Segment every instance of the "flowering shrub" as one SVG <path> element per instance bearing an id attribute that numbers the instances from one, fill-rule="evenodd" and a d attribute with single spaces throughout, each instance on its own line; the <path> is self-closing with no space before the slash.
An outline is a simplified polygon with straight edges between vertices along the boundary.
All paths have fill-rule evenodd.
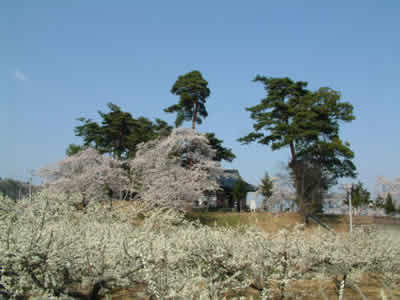
<path id="1" fill-rule="evenodd" d="M 252 226 L 242 227 L 238 230 L 204 226 L 196 222 L 186 221 L 182 213 L 172 209 L 134 206 L 121 212 L 104 208 L 99 202 L 90 201 L 86 210 L 75 210 L 65 194 L 55 194 L 46 190 L 34 196 L 31 203 L 27 198 L 17 203 L 3 199 L 0 203 L 0 233 L 0 291 L 12 297 L 27 295 L 37 295 L 42 299 L 86 299 L 110 293 L 111 289 L 132 287 L 139 283 L 146 284 L 148 295 L 153 295 L 159 299 L 222 299 L 225 292 L 230 288 L 237 289 L 252 286 L 262 291 L 265 300 L 273 294 L 289 295 L 290 284 L 298 279 L 331 278 L 337 275 L 345 275 L 356 284 L 361 272 L 372 272 L 381 275 L 385 285 L 395 288 L 400 286 L 400 240 L 391 240 L 374 230 L 361 230 L 351 234 L 335 235 L 321 231 L 309 236 L 299 228 L 294 232 L 282 231 L 277 234 L 266 234 Z M 145 216 L 143 224 L 139 226 L 130 221 L 139 215 Z"/>

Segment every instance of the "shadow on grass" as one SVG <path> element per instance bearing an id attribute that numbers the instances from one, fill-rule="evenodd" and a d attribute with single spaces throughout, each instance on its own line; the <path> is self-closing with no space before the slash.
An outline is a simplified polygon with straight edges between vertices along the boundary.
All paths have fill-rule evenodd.
<path id="1" fill-rule="evenodd" d="M 342 224 L 343 222 L 343 218 L 345 218 L 341 215 L 330 215 L 320 214 L 316 214 L 317 217 L 323 222 L 329 224 Z"/>
<path id="2" fill-rule="evenodd" d="M 185 218 L 190 221 L 194 221 L 198 220 L 202 225 L 213 226 L 215 225 L 219 227 L 221 226 L 226 227 L 237 227 L 244 224 L 248 224 L 243 219 L 239 213 L 234 214 L 234 213 L 207 212 L 188 212 L 185 214 Z"/>

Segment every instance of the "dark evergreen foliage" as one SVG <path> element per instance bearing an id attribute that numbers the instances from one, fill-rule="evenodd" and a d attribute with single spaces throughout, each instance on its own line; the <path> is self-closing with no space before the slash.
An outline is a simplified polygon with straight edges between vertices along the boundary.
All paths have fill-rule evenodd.
<path id="1" fill-rule="evenodd" d="M 375 206 L 378 208 L 384 208 L 385 204 L 385 199 L 380 195 L 378 195 L 375 200 Z"/>
<path id="2" fill-rule="evenodd" d="M 263 196 L 263 197 L 267 199 L 271 197 L 273 193 L 273 183 L 267 171 L 265 174 L 263 178 L 261 179 L 260 188 L 261 193 Z"/>
<path id="3" fill-rule="evenodd" d="M 238 212 L 239 211 L 243 209 L 245 205 L 246 197 L 247 193 L 250 189 L 249 184 L 245 182 L 242 178 L 238 178 L 240 179 L 235 182 L 232 193 L 233 199 L 235 201 Z"/>
<path id="4" fill-rule="evenodd" d="M 70 144 L 66 150 L 66 154 L 67 156 L 71 156 L 76 154 L 81 151 L 85 149 L 86 147 L 81 145 L 71 144 Z"/>
<path id="5" fill-rule="evenodd" d="M 153 122 L 145 117 L 133 118 L 131 114 L 123 111 L 116 105 L 109 102 L 108 106 L 111 111 L 108 113 L 98 112 L 102 119 L 101 125 L 89 119 L 81 118 L 77 119 L 84 124 L 76 127 L 75 128 L 75 135 L 82 137 L 84 142 L 82 146 L 71 144 L 66 151 L 68 155 L 72 155 L 85 148 L 90 146 L 102 153 L 107 153 L 118 159 L 125 159 L 134 157 L 136 150 L 136 146 L 142 142 L 146 142 L 160 136 L 166 136 L 171 132 L 172 128 L 168 123 L 158 118 Z"/>
<path id="6" fill-rule="evenodd" d="M 230 162 L 231 162 L 237 157 L 233 154 L 232 149 L 229 149 L 222 146 L 223 140 L 219 140 L 215 135 L 214 133 L 206 133 L 206 136 L 208 140 L 211 147 L 215 150 L 216 150 L 216 157 L 213 159 L 216 161 L 220 161 L 224 160 Z"/>
<path id="7" fill-rule="evenodd" d="M 171 93 L 179 96 L 179 102 L 163 110 L 168 113 L 177 113 L 175 124 L 177 127 L 181 126 L 184 121 L 192 121 L 192 128 L 195 129 L 195 124 L 202 124 L 202 118 L 206 118 L 208 115 L 207 111 L 205 107 L 206 100 L 210 95 L 210 90 L 208 87 L 208 83 L 202 76 L 201 72 L 197 71 L 193 71 L 178 77 L 171 90 Z"/>
<path id="8" fill-rule="evenodd" d="M 397 211 L 394 205 L 392 197 L 390 193 L 388 193 L 385 202 L 385 207 L 384 205 L 385 213 L 387 214 L 391 214 Z"/>

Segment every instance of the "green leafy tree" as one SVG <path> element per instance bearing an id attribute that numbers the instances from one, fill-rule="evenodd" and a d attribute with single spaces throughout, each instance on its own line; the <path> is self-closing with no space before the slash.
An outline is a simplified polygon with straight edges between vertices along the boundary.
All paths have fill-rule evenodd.
<path id="1" fill-rule="evenodd" d="M 209 144 L 215 151 L 216 149 L 216 156 L 213 161 L 219 161 L 219 162 L 223 160 L 230 162 L 231 162 L 236 158 L 235 154 L 233 154 L 232 150 L 228 148 L 226 148 L 222 146 L 223 140 L 219 140 L 215 135 L 214 133 L 206 133 L 206 136 L 209 142 Z"/>
<path id="2" fill-rule="evenodd" d="M 359 181 L 357 184 L 352 185 L 350 193 L 352 206 L 355 208 L 359 208 L 364 205 L 368 205 L 370 202 L 370 192 L 364 187 L 363 183 Z M 344 203 L 348 205 L 349 200 L 346 200 Z"/>
<path id="3" fill-rule="evenodd" d="M 262 83 L 267 94 L 260 104 L 247 108 L 255 122 L 253 126 L 254 131 L 243 137 L 238 139 L 241 143 L 246 144 L 253 142 L 257 142 L 264 145 L 270 145 L 273 151 L 288 147 L 290 151 L 291 157 L 288 165 L 292 172 L 296 190 L 296 199 L 301 213 L 306 214 L 312 213 L 312 201 L 304 188 L 306 170 L 319 168 L 321 173 L 325 176 L 323 185 L 320 181 L 318 189 L 327 188 L 331 185 L 340 177 L 356 177 L 356 169 L 352 161 L 354 154 L 349 143 L 344 143 L 339 136 L 339 121 L 349 122 L 355 119 L 353 115 L 353 106 L 346 102 L 340 102 L 340 93 L 328 88 L 321 88 L 313 93 L 306 89 L 307 83 L 300 81 L 296 82 L 288 78 L 270 78 L 258 75 L 253 81 Z"/>
<path id="4" fill-rule="evenodd" d="M 370 192 L 364 187 L 363 183 L 359 182 L 357 182 L 359 183 L 353 186 L 352 195 L 352 203 L 354 207 L 359 207 L 363 205 L 368 205 L 370 201 Z"/>
<path id="5" fill-rule="evenodd" d="M 100 111 L 98 112 L 102 120 L 101 124 L 85 118 L 77 119 L 82 122 L 82 125 L 75 127 L 75 135 L 83 138 L 83 146 L 71 144 L 66 151 L 68 155 L 72 155 L 87 147 L 92 147 L 101 153 L 106 153 L 111 154 L 114 158 L 125 159 L 134 157 L 136 150 L 136 146 L 142 142 L 146 142 L 160 136 L 167 136 L 173 128 L 164 121 L 160 119 L 156 119 L 154 124 L 151 120 L 144 117 L 140 117 L 136 119 L 128 112 L 124 112 L 115 104 L 109 103 L 108 108 L 112 111 L 105 113 Z"/>
<path id="6" fill-rule="evenodd" d="M 375 200 L 374 203 L 375 201 L 375 206 L 378 208 L 384 208 L 385 204 L 385 199 L 380 195 L 378 195 Z"/>
<path id="7" fill-rule="evenodd" d="M 99 115 L 103 118 L 101 129 L 103 146 L 109 149 L 108 151 L 112 153 L 114 157 L 121 158 L 125 155 L 130 157 L 130 153 L 136 146 L 138 137 L 136 133 L 141 130 L 138 120 L 135 120 L 129 112 L 123 112 L 116 104 L 109 103 L 108 106 L 112 112 L 106 113 L 99 111 Z"/>
<path id="8" fill-rule="evenodd" d="M 273 195 L 273 183 L 267 171 L 261 180 L 261 181 L 259 188 L 260 192 L 263 197 L 263 207 L 265 211 L 268 210 L 267 200 Z"/>
<path id="9" fill-rule="evenodd" d="M 192 121 L 192 128 L 195 129 L 195 124 L 202 124 L 202 118 L 206 118 L 208 115 L 207 111 L 205 107 L 206 100 L 210 95 L 210 90 L 208 87 L 208 82 L 204 79 L 199 71 L 193 71 L 178 77 L 171 90 L 171 93 L 180 96 L 178 104 L 173 105 L 163 110 L 168 113 L 177 113 L 175 124 L 177 127 L 181 126 L 184 121 Z"/>
<path id="10" fill-rule="evenodd" d="M 386 197 L 384 209 L 385 209 L 385 213 L 388 214 L 394 213 L 396 210 L 395 206 L 394 205 L 392 197 L 390 193 L 388 193 Z"/>
<path id="11" fill-rule="evenodd" d="M 102 153 L 107 153 L 108 149 L 104 145 L 106 144 L 104 136 L 102 132 L 101 125 L 89 119 L 81 118 L 76 119 L 83 124 L 74 128 L 75 135 L 83 138 L 83 147 L 93 147 L 98 151 Z M 74 147 L 76 151 L 76 149 L 78 148 Z"/>
<path id="12" fill-rule="evenodd" d="M 244 206 L 246 199 L 247 192 L 249 191 L 249 186 L 241 177 L 240 179 L 236 181 L 233 187 L 232 193 L 233 199 L 236 205 L 238 211 L 240 212 Z"/>

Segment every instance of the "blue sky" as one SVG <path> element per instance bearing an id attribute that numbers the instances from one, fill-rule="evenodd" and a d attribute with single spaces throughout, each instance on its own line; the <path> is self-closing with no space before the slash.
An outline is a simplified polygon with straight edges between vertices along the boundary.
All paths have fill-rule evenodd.
<path id="1" fill-rule="evenodd" d="M 14 1 L 0 2 L 0 134 L 2 142 L 0 176 L 27 180 L 30 169 L 36 169 L 64 158 L 67 144 L 82 142 L 72 131 L 79 123 L 75 118 L 84 117 L 98 120 L 97 110 L 107 111 L 106 103 L 111 102 L 132 113 L 134 117 L 143 116 L 153 119 L 157 117 L 173 123 L 175 116 L 164 113 L 163 109 L 178 101 L 169 91 L 178 76 L 193 70 L 200 70 L 209 84 L 211 95 L 206 105 L 210 116 L 197 129 L 201 132 L 214 132 L 237 155 L 237 159 L 226 167 L 239 169 L 245 180 L 254 183 L 268 170 L 273 175 L 289 157 L 289 149 L 272 152 L 268 147 L 255 144 L 243 147 L 235 140 L 251 132 L 253 123 L 244 107 L 256 105 L 264 95 L 263 87 L 251 81 L 258 74 L 275 77 L 288 76 L 295 80 L 308 81 L 310 90 L 325 86 L 341 91 L 344 100 L 354 104 L 356 120 L 342 126 L 341 137 L 351 143 L 360 180 L 372 189 L 376 176 L 381 175 L 391 178 L 400 176 L 399 146 L 400 79 L 398 75 L 400 64 L 400 1 L 375 1 L 172 1 Z"/>

